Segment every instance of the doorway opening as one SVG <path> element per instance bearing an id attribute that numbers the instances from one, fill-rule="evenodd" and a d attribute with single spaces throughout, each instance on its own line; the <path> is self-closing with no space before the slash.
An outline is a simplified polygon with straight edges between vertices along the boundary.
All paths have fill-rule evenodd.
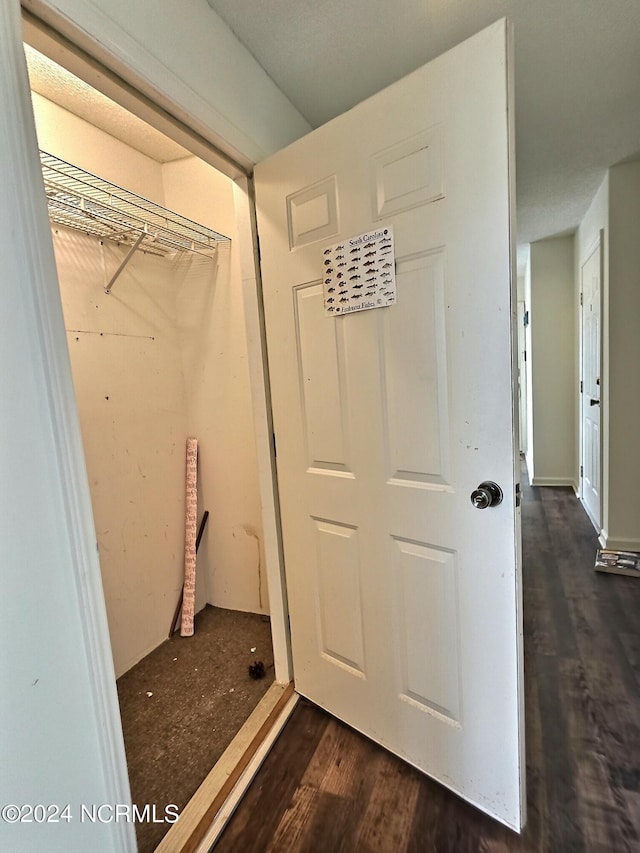
<path id="1" fill-rule="evenodd" d="M 52 235 L 93 508 L 133 803 L 181 811 L 274 682 L 274 658 L 270 627 L 263 522 L 253 419 L 239 251 L 236 193 L 232 180 L 26 45 L 36 126 L 50 204 L 67 210 L 52 220 Z M 185 440 L 192 435 L 199 439 L 198 506 L 210 514 L 198 554 L 194 638 L 168 637 L 183 581 Z M 167 217 L 199 224 L 223 237 L 202 248 L 196 241 L 176 252 L 160 233 L 150 230 L 139 243 L 104 220 L 87 200 L 92 187 L 137 207 L 166 208 Z M 171 823 L 137 823 L 139 850 L 153 850 Z M 71 196 L 71 180 L 87 188 L 82 206 L 83 225 Z"/>

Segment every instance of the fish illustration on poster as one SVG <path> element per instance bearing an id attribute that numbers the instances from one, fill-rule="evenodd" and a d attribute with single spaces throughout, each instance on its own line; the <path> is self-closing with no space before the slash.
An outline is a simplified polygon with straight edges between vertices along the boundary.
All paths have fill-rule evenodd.
<path id="1" fill-rule="evenodd" d="M 323 253 L 323 287 L 325 316 L 334 316 L 388 306 L 396 303 L 395 254 L 392 226 L 386 226 L 342 241 L 325 249 Z"/>

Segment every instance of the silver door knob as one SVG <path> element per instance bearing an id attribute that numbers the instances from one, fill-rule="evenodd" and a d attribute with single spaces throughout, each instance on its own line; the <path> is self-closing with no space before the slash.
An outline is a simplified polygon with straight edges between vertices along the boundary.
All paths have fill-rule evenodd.
<path id="1" fill-rule="evenodd" d="M 471 502 L 476 509 L 483 509 L 499 505 L 502 501 L 503 497 L 503 493 L 500 487 L 495 483 L 491 481 L 484 481 L 471 493 Z"/>

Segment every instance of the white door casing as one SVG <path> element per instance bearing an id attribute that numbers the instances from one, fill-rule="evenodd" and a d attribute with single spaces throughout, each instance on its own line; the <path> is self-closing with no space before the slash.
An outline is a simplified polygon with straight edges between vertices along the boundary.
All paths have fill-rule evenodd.
<path id="1" fill-rule="evenodd" d="M 526 454 L 527 450 L 527 387 L 526 364 L 526 341 L 525 326 L 526 306 L 524 301 L 517 302 L 517 343 L 518 385 L 519 419 L 519 447 L 521 453 Z"/>
<path id="2" fill-rule="evenodd" d="M 0 798 L 4 804 L 14 804 L 25 819 L 0 821 L 0 849 L 4 850 L 127 851 L 136 850 L 134 825 L 124 821 L 82 822 L 80 804 L 127 804 L 131 801 L 88 484 L 71 375 L 22 41 L 20 3 L 13 0 L 0 4 L 0 188 L 1 305 L 0 442 L 1 509 L 0 558 L 3 597 L 2 726 L 3 771 L 0 777 Z M 47 804 L 47 821 L 36 820 L 37 805 Z"/>
<path id="3" fill-rule="evenodd" d="M 267 338 L 296 689 L 517 831 L 523 825 L 520 599 L 515 480 L 514 392 L 512 375 L 509 138 L 506 21 L 502 21 L 258 165 L 255 171 Z M 390 224 L 394 229 L 398 299 L 394 306 L 327 318 L 323 308 L 323 252 L 331 245 Z M 478 511 L 470 502 L 470 492 L 483 480 L 496 480 L 506 495 L 501 505 Z"/>
<path id="4" fill-rule="evenodd" d="M 601 530 L 601 310 L 601 287 L 602 241 L 600 237 L 581 267 L 581 331 L 582 347 L 581 376 L 581 494 L 584 505 L 597 530 Z"/>

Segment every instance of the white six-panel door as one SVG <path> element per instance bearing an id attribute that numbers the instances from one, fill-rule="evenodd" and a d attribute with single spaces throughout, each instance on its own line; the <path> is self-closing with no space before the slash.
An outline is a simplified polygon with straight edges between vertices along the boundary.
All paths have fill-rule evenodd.
<path id="1" fill-rule="evenodd" d="M 582 380 L 581 392 L 582 448 L 581 472 L 582 498 L 588 513 L 599 533 L 601 529 L 601 380 L 600 354 L 601 350 L 601 296 L 600 292 L 601 244 L 600 238 L 581 268 L 582 304 Z"/>
<path id="2" fill-rule="evenodd" d="M 295 681 L 298 691 L 516 830 L 523 823 L 520 702 L 519 585 L 516 535 L 511 320 L 509 151 L 506 23 L 502 21 L 262 163 L 255 172 L 259 232 Z M 326 248 L 359 234 L 394 227 L 397 305 L 327 317 L 322 304 Z M 497 481 L 506 495 L 501 505 L 481 510 L 472 507 L 470 493 L 484 480 Z"/>

